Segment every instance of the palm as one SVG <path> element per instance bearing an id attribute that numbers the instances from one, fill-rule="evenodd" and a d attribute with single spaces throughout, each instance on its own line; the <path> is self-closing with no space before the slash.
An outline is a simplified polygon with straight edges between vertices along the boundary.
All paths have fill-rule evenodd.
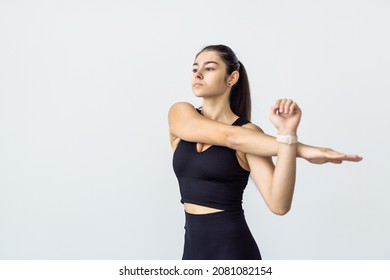
<path id="1" fill-rule="evenodd" d="M 305 146 L 302 150 L 302 154 L 301 156 L 308 161 L 314 164 L 318 164 L 331 163 L 339 164 L 343 162 L 344 161 L 350 161 L 357 162 L 363 159 L 361 157 L 357 155 L 350 155 L 338 152 L 333 150 L 334 149 L 326 148 L 307 146 Z"/>
<path id="2" fill-rule="evenodd" d="M 274 125 L 276 128 L 280 129 L 284 129 L 290 131 L 296 131 L 300 121 L 300 116 L 301 118 L 300 111 L 299 113 L 295 112 L 291 113 L 284 113 L 270 114 L 270 120 Z"/>

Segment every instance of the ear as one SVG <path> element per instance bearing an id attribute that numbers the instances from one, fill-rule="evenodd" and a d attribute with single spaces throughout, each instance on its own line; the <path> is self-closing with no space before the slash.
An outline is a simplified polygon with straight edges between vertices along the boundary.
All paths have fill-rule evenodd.
<path id="1" fill-rule="evenodd" d="M 236 71 L 233 71 L 230 75 L 227 80 L 227 82 L 230 87 L 234 86 L 237 82 L 239 78 L 239 73 L 236 69 Z"/>

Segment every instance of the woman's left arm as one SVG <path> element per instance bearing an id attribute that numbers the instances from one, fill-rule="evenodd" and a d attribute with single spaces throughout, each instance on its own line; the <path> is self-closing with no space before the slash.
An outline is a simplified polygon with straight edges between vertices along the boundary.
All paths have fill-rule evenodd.
<path id="1" fill-rule="evenodd" d="M 289 145 L 280 143 L 280 145 L 276 161 L 276 164 L 274 164 L 271 157 L 264 157 L 251 154 L 246 154 L 246 158 L 251 172 L 251 176 L 255 184 L 269 209 L 274 213 L 278 215 L 285 215 L 290 210 L 294 191 L 296 171 L 296 156 L 297 144 Z M 260 131 L 262 130 L 253 124 L 249 124 L 245 127 Z"/>
<path id="2" fill-rule="evenodd" d="M 320 164 L 328 162 L 335 163 L 340 163 L 344 161 L 360 161 L 362 157 L 355 155 L 351 155 L 340 153 L 328 148 L 323 148 L 311 146 L 300 143 L 290 144 L 278 143 L 278 149 L 276 162 L 275 166 L 271 157 L 267 157 L 249 154 L 245 155 L 251 172 L 251 176 L 264 199 L 269 209 L 274 213 L 280 215 L 284 215 L 290 210 L 294 192 L 296 173 L 296 160 L 297 156 L 305 159 L 312 163 Z M 278 100 L 275 105 L 271 108 L 270 115 L 270 120 L 278 130 L 279 135 L 289 135 L 296 136 L 297 130 L 302 113 L 298 105 L 290 100 Z M 252 124 L 249 124 L 245 127 L 255 129 L 262 132 L 260 128 Z"/>
<path id="3" fill-rule="evenodd" d="M 264 157 L 247 154 L 246 157 L 254 180 L 267 205 L 272 212 L 279 215 L 285 215 L 290 209 L 294 191 L 296 172 L 296 163 L 298 142 L 289 144 L 279 142 L 278 144 L 276 165 L 274 165 L 271 157 Z M 271 108 L 269 117 L 271 121 L 278 130 L 278 135 L 283 135 L 296 136 L 298 126 L 300 122 L 301 115 L 301 111 L 298 105 L 291 100 L 282 99 L 277 101 L 275 105 Z M 251 124 L 246 127 L 262 131 L 259 128 Z"/>

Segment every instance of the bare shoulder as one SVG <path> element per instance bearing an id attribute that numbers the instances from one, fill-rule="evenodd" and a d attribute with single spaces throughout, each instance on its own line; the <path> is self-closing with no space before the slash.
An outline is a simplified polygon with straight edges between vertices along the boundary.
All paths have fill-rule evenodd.
<path id="1" fill-rule="evenodd" d="M 170 128 L 179 122 L 184 121 L 189 118 L 193 117 L 197 111 L 195 107 L 191 104 L 187 102 L 175 102 L 170 108 L 168 114 L 168 123 Z"/>
<path id="2" fill-rule="evenodd" d="M 169 111 L 169 115 L 173 115 L 185 112 L 186 111 L 194 111 L 195 109 L 195 108 L 191 103 L 185 102 L 176 102 L 170 107 Z"/>
<path id="3" fill-rule="evenodd" d="M 264 132 L 260 127 L 255 124 L 251 123 L 246 123 L 248 124 L 243 125 L 243 127 L 255 130 L 259 132 L 263 132 L 262 133 Z"/>

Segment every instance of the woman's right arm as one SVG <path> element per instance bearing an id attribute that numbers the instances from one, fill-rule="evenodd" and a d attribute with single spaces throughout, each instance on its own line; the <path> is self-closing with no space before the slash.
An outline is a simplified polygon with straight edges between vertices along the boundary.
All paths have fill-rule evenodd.
<path id="1" fill-rule="evenodd" d="M 229 125 L 208 119 L 199 114 L 191 104 L 183 102 L 179 102 L 174 104 L 169 111 L 168 120 L 171 139 L 171 143 L 178 139 L 182 139 L 188 141 L 228 147 L 235 150 L 260 156 L 273 156 L 277 155 L 278 149 L 278 144 L 274 137 L 265 134 L 255 130 L 243 127 Z"/>
<path id="2" fill-rule="evenodd" d="M 188 141 L 228 147 L 249 154 L 268 157 L 278 155 L 278 143 L 274 137 L 255 130 L 243 127 L 229 125 L 208 119 L 199 114 L 193 106 L 189 103 L 183 102 L 173 104 L 169 111 L 169 125 L 171 144 L 174 149 L 180 139 Z M 330 148 L 316 147 L 298 143 L 297 152 L 297 157 L 301 157 L 312 163 L 318 164 L 329 163 L 340 163 L 344 161 L 358 162 L 363 158 L 355 154 L 348 154 L 337 152 Z"/>

